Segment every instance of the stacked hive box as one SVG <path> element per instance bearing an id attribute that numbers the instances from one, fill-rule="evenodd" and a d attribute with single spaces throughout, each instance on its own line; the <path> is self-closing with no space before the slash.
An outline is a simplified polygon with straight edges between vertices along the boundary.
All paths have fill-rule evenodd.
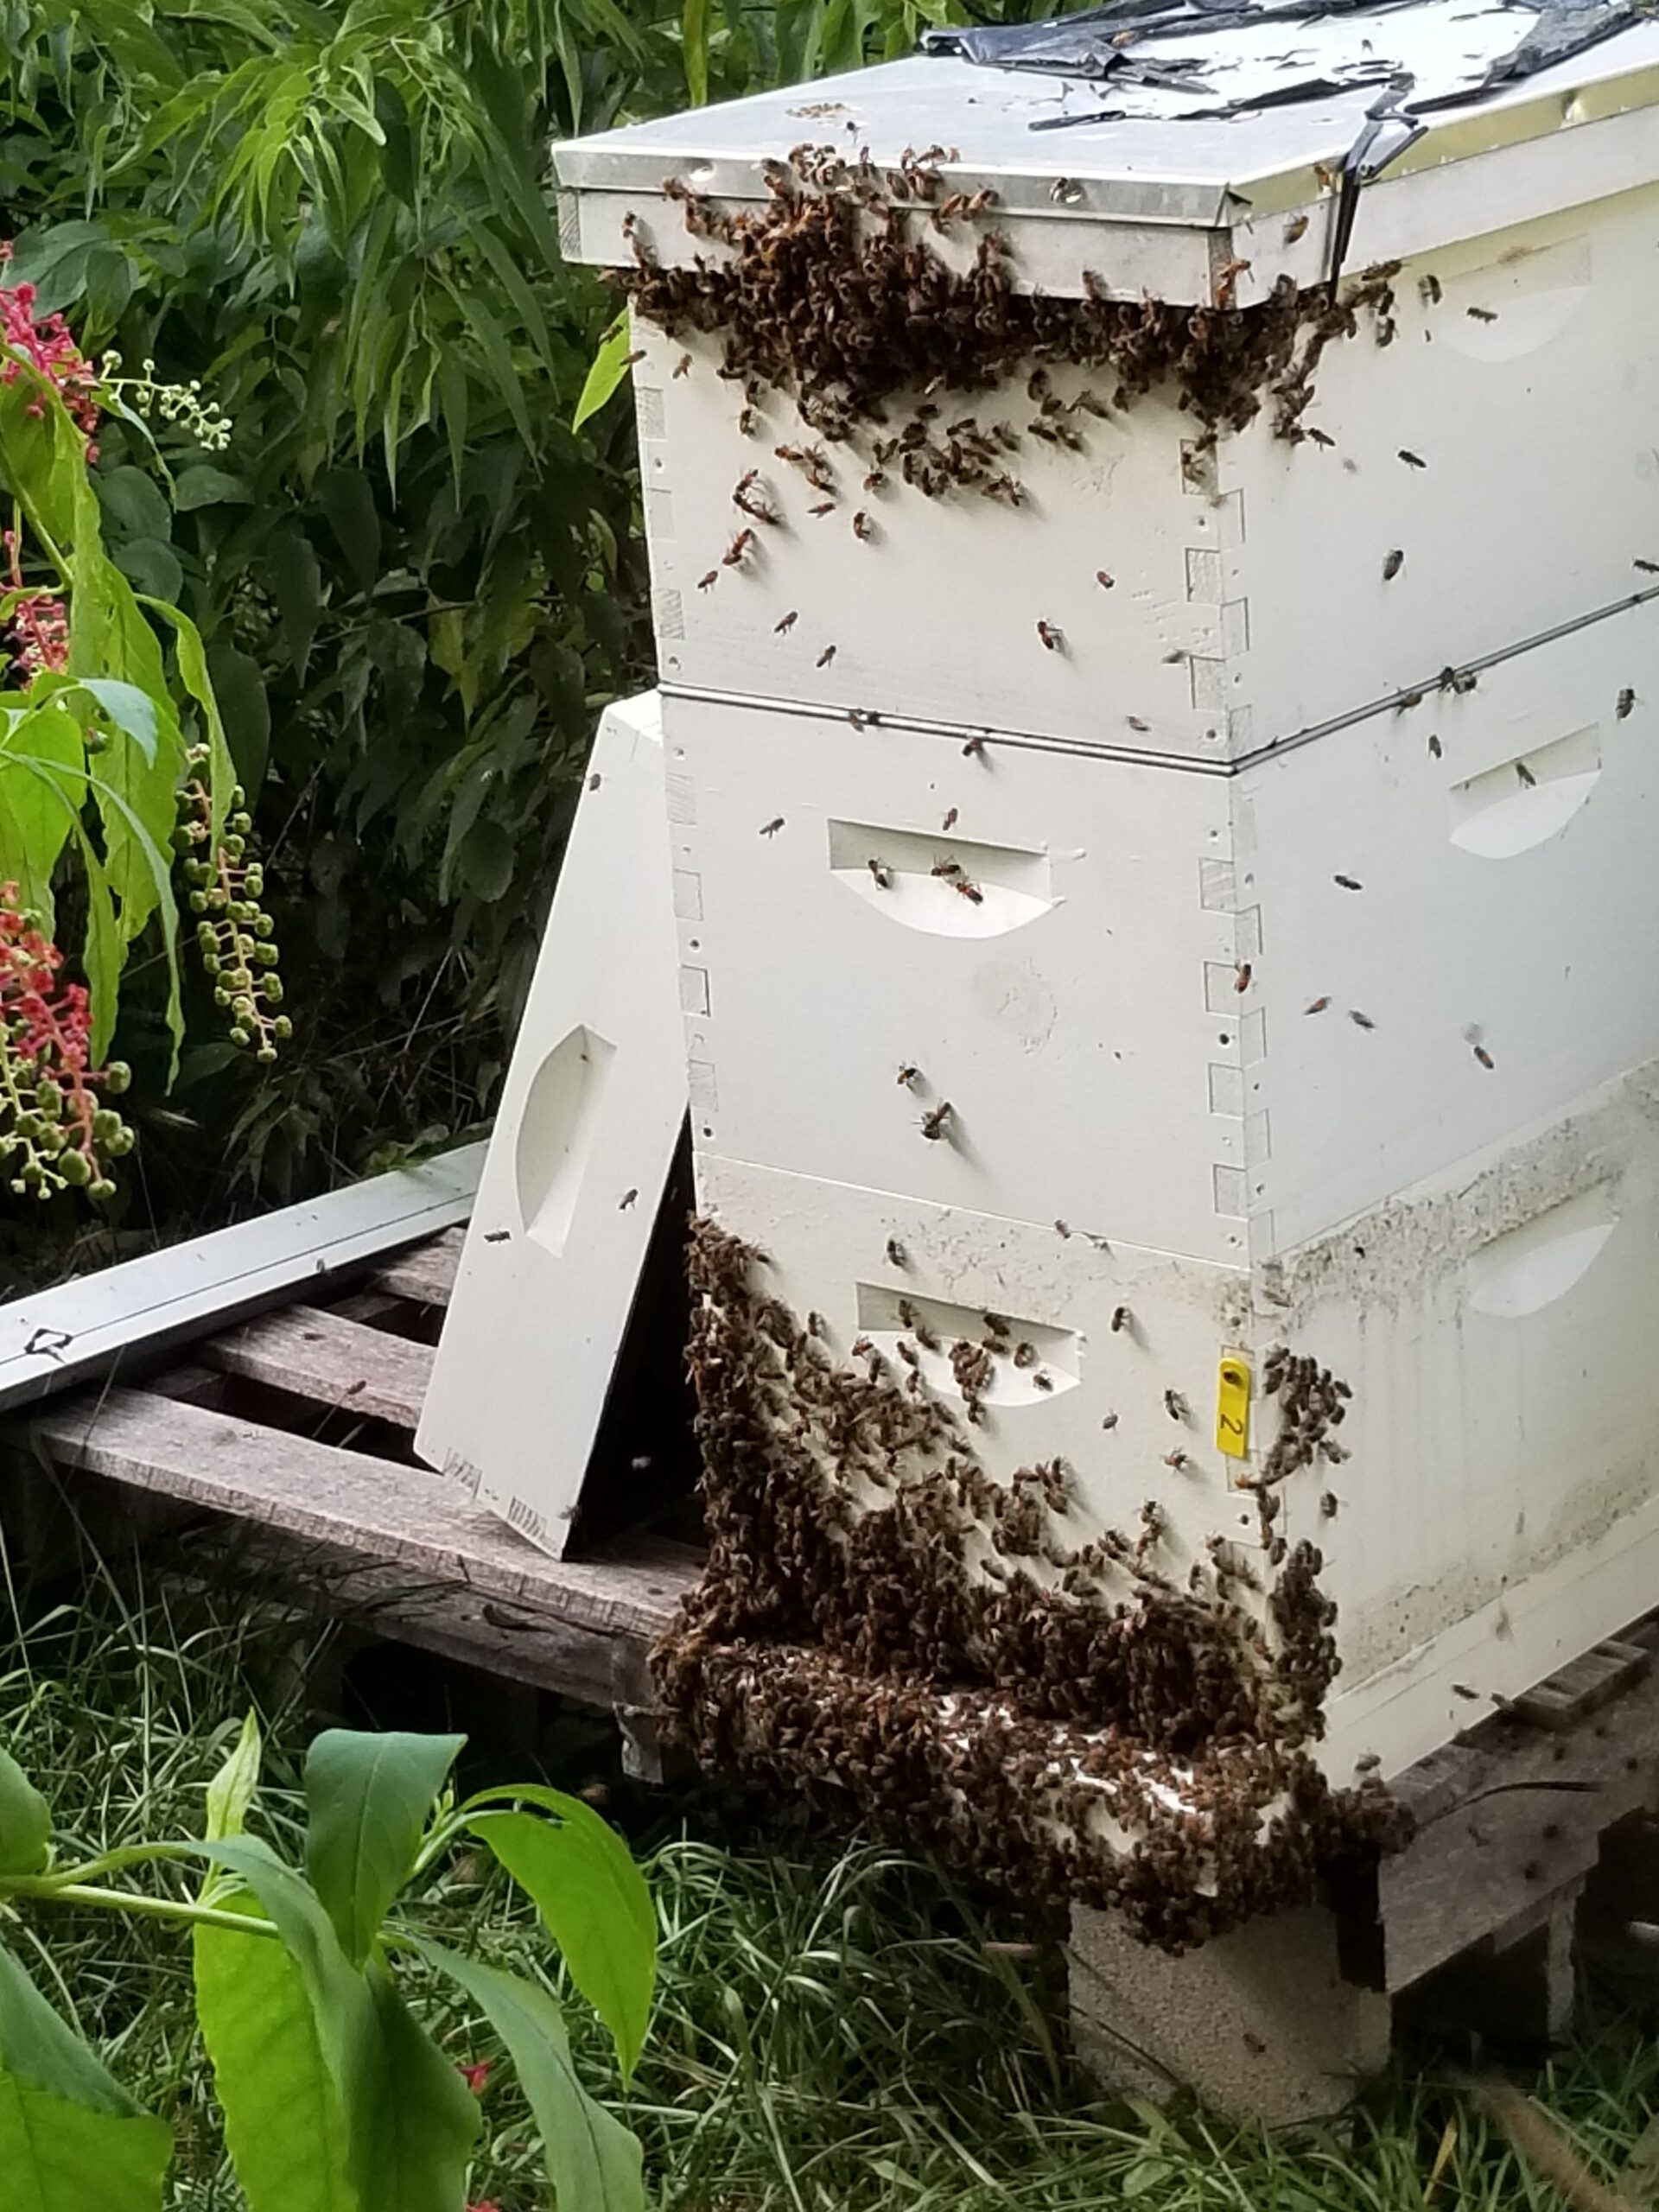
<path id="1" fill-rule="evenodd" d="M 1393 1771 L 1651 1603 L 1659 1567 L 1653 1258 L 1659 1236 L 1659 366 L 1645 335 L 1645 272 L 1659 231 L 1649 83 L 1659 35 L 1634 30 L 1484 105 L 1454 111 L 1368 186 L 1359 203 L 1357 250 L 1400 264 L 1319 353 L 1306 410 L 1262 408 L 1208 436 L 1177 378 L 1134 397 L 1113 367 L 1028 358 L 966 391 L 950 374 L 885 397 L 877 420 L 721 373 L 730 334 L 689 301 L 791 209 L 859 183 L 908 208 L 902 240 L 969 272 L 988 229 L 1015 292 L 1051 301 L 1158 300 L 1268 315 L 1281 278 L 1303 288 L 1304 346 L 1323 305 L 1334 168 L 1356 124 L 1352 98 L 1209 125 L 1113 124 L 1035 140 L 1055 83 L 927 59 L 558 149 L 566 247 L 582 258 L 639 266 L 634 374 L 663 678 L 677 913 L 700 1200 L 721 1227 L 763 1249 L 766 1290 L 804 1320 L 810 1363 L 859 1375 L 880 1363 L 957 1422 L 950 1445 L 1007 1493 L 1058 1459 L 1070 1492 L 1065 1544 L 1051 1536 L 1019 1571 L 1041 1588 L 1077 1588 L 1077 1533 L 1129 1530 L 1144 1599 L 1189 1591 L 1236 1616 L 1275 1618 L 1268 1593 L 1298 1545 L 1317 1545 L 1342 1668 L 1323 1713 L 1323 1770 L 1334 1782 L 1378 1762 Z M 938 497 L 906 480 L 904 459 L 943 453 L 956 479 Z M 759 226 L 744 245 L 711 238 L 702 207 L 747 210 Z M 766 1419 L 782 1440 L 805 1432 L 785 1377 Z M 795 142 L 834 134 L 851 182 Z"/>

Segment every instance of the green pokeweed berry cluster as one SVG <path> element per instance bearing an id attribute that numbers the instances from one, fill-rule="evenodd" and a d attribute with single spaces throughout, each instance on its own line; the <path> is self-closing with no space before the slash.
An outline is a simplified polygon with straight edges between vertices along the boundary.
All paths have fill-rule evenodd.
<path id="1" fill-rule="evenodd" d="M 190 773 L 180 793 L 178 824 L 173 835 L 205 971 L 213 985 L 215 1002 L 228 1014 L 232 1043 L 250 1049 L 262 1065 L 276 1060 L 279 1046 L 292 1035 L 292 1022 L 279 1009 L 283 995 L 273 921 L 261 904 L 264 888 L 264 869 L 251 850 L 251 823 L 242 786 L 233 787 L 224 827 L 215 842 L 213 832 L 211 796 L 205 783 L 206 748 L 195 748 L 189 756 Z"/>
<path id="2" fill-rule="evenodd" d="M 51 1077 L 38 1084 L 28 1103 L 7 1114 L 0 1146 L 11 1154 L 10 1191 L 16 1195 L 46 1198 L 64 1189 L 82 1189 L 95 1201 L 113 1198 L 118 1188 L 101 1162 L 125 1156 L 136 1147 L 136 1134 L 114 1108 L 92 1104 L 89 1082 L 79 1076 L 67 1089 Z M 130 1070 L 124 1062 L 112 1062 L 95 1075 L 107 1094 L 118 1094 L 130 1087 Z"/>

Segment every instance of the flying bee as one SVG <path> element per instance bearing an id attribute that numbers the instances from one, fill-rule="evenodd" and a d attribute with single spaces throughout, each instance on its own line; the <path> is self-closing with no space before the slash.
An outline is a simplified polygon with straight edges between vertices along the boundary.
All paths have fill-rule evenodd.
<path id="1" fill-rule="evenodd" d="M 946 1100 L 923 1116 L 919 1124 L 923 1135 L 930 1141 L 939 1141 L 946 1135 L 947 1127 L 953 1118 L 954 1109 L 950 1101 Z"/>
<path id="2" fill-rule="evenodd" d="M 1427 464 L 1420 455 L 1409 449 L 1401 448 L 1398 452 L 1398 458 L 1408 466 L 1419 470 L 1427 469 Z"/>
<path id="3" fill-rule="evenodd" d="M 837 647 L 833 643 L 825 648 L 818 656 L 816 665 L 819 670 L 830 665 L 836 657 Z"/>
<path id="4" fill-rule="evenodd" d="M 1315 426 L 1307 426 L 1306 435 L 1315 443 L 1327 449 L 1334 448 L 1336 442 L 1329 434 Z"/>
<path id="5" fill-rule="evenodd" d="M 1659 563 L 1645 559 L 1637 557 L 1632 563 L 1637 571 L 1649 575 L 1659 575 Z"/>
<path id="6" fill-rule="evenodd" d="M 1327 1009 L 1332 1003 L 1331 997 L 1327 995 L 1317 997 L 1304 1008 L 1305 1015 L 1317 1014 Z"/>
<path id="7" fill-rule="evenodd" d="M 1360 881 L 1344 874 L 1338 874 L 1333 876 L 1333 883 L 1349 892 L 1360 892 L 1363 887 Z"/>
<path id="8" fill-rule="evenodd" d="M 1437 760 L 1443 758 L 1443 745 L 1438 734 L 1431 734 L 1427 741 L 1427 749 L 1431 757 Z"/>
<path id="9" fill-rule="evenodd" d="M 1405 556 L 1402 550 L 1394 548 L 1386 554 L 1382 565 L 1382 575 L 1384 581 L 1392 581 L 1400 572 L 1403 565 Z"/>
<path id="10" fill-rule="evenodd" d="M 785 817 L 779 816 L 762 826 L 759 833 L 764 836 L 771 837 L 776 835 L 785 825 Z"/>
<path id="11" fill-rule="evenodd" d="M 808 511 L 810 516 L 816 518 L 823 517 L 835 512 L 836 502 L 832 499 L 822 502 L 812 506 Z"/>
<path id="12" fill-rule="evenodd" d="M 1141 717 L 1131 715 L 1126 717 L 1128 728 L 1139 733 L 1147 733 L 1149 729 L 1150 724 Z"/>
<path id="13" fill-rule="evenodd" d="M 1103 1417 L 1100 1426 L 1103 1431 L 1111 1431 L 1118 1425 L 1119 1416 L 1116 1411 L 1110 1411 Z"/>
<path id="14" fill-rule="evenodd" d="M 1637 696 L 1633 689 L 1626 686 L 1618 692 L 1616 706 L 1616 717 L 1620 721 L 1628 718 L 1633 710 Z"/>
<path id="15" fill-rule="evenodd" d="M 1184 1421 L 1190 1418 L 1190 1408 L 1186 1401 L 1179 1391 L 1170 1387 L 1165 1390 L 1163 1395 L 1166 1412 L 1173 1420 Z"/>
<path id="16" fill-rule="evenodd" d="M 1039 620 L 1036 624 L 1037 633 L 1046 649 L 1053 652 L 1063 650 L 1065 642 L 1064 636 L 1058 628 L 1046 620 Z"/>
<path id="17" fill-rule="evenodd" d="M 1515 765 L 1517 779 L 1523 788 L 1536 788 L 1537 777 L 1524 760 L 1516 760 Z"/>
<path id="18" fill-rule="evenodd" d="M 774 626 L 774 634 L 779 635 L 785 634 L 792 629 L 798 620 L 798 611 L 791 610 L 785 614 Z"/>
<path id="19" fill-rule="evenodd" d="M 892 886 L 892 873 L 889 868 L 879 859 L 872 857 L 867 862 L 867 867 L 878 887 L 884 890 L 890 889 Z"/>
<path id="20" fill-rule="evenodd" d="M 1478 1063 L 1485 1069 L 1491 1070 L 1495 1067 L 1494 1059 L 1484 1043 L 1482 1032 L 1478 1025 L 1470 1025 L 1464 1032 L 1465 1038 Z"/>
<path id="21" fill-rule="evenodd" d="M 1376 1026 L 1375 1020 L 1366 1014 L 1357 1009 L 1349 1009 L 1349 1020 L 1357 1027 L 1367 1031 L 1373 1031 Z"/>

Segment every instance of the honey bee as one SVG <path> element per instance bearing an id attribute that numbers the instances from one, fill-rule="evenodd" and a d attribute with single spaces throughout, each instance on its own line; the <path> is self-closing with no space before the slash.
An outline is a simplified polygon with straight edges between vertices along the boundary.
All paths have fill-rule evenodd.
<path id="1" fill-rule="evenodd" d="M 892 874 L 890 868 L 880 860 L 873 857 L 867 861 L 867 866 L 877 887 L 884 890 L 892 888 Z"/>
<path id="2" fill-rule="evenodd" d="M 1535 788 L 1537 781 L 1536 776 L 1523 760 L 1518 760 L 1514 763 L 1518 780 L 1523 788 Z"/>
<path id="3" fill-rule="evenodd" d="M 849 1356 L 853 1357 L 865 1357 L 876 1349 L 868 1336 L 861 1335 L 851 1344 Z"/>
<path id="4" fill-rule="evenodd" d="M 1427 740 L 1427 749 L 1431 757 L 1436 760 L 1442 759 L 1444 750 L 1442 743 L 1438 734 L 1431 734 Z"/>
<path id="5" fill-rule="evenodd" d="M 819 670 L 827 667 L 834 661 L 837 650 L 836 645 L 831 644 L 824 648 L 818 657 L 816 664 Z"/>
<path id="6" fill-rule="evenodd" d="M 1495 1069 L 1495 1062 L 1492 1056 L 1477 1034 L 1471 1034 L 1468 1038 L 1474 1056 L 1482 1067 L 1490 1071 Z"/>
<path id="7" fill-rule="evenodd" d="M 1659 563 L 1638 556 L 1632 564 L 1637 571 L 1649 575 L 1659 575 Z"/>
<path id="8" fill-rule="evenodd" d="M 962 753 L 963 758 L 982 758 L 985 756 L 986 741 L 982 736 L 976 736 L 969 739 L 962 747 Z"/>
<path id="9" fill-rule="evenodd" d="M 1116 1427 L 1120 1417 L 1116 1411 L 1109 1411 L 1103 1418 L 1100 1425 L 1103 1431 L 1109 1432 Z"/>
<path id="10" fill-rule="evenodd" d="M 1053 1224 L 1056 1232 L 1063 1241 L 1069 1239 L 1072 1233 L 1071 1224 L 1062 1218 L 1056 1218 Z"/>
<path id="11" fill-rule="evenodd" d="M 864 543 L 873 540 L 874 533 L 871 518 L 866 512 L 859 511 L 854 515 L 852 525 L 855 536 Z"/>
<path id="12" fill-rule="evenodd" d="M 697 588 L 700 591 L 706 591 L 713 588 L 718 581 L 719 569 L 711 569 L 700 579 Z"/>
<path id="13" fill-rule="evenodd" d="M 1306 432 L 1307 437 L 1317 444 L 1327 449 L 1334 448 L 1336 442 L 1330 435 L 1316 426 L 1308 426 Z"/>
<path id="14" fill-rule="evenodd" d="M 623 368 L 629 368 L 645 359 L 645 348 L 638 348 L 625 355 L 621 365 Z"/>
<path id="15" fill-rule="evenodd" d="M 1016 1345 L 1013 1356 L 1013 1363 L 1015 1368 L 1022 1370 L 1034 1366 L 1037 1363 L 1038 1356 L 1034 1347 L 1028 1342 L 1021 1341 Z"/>
<path id="16" fill-rule="evenodd" d="M 953 806 L 948 810 L 944 817 L 942 826 L 943 830 L 947 832 L 954 827 L 958 818 L 958 809 Z"/>
<path id="17" fill-rule="evenodd" d="M 824 517 L 835 512 L 836 502 L 831 499 L 812 505 L 808 511 L 810 516 L 816 518 Z"/>
<path id="18" fill-rule="evenodd" d="M 1408 466 L 1419 470 L 1427 469 L 1427 464 L 1420 455 L 1409 449 L 1401 448 L 1398 452 L 1398 458 Z"/>
<path id="19" fill-rule="evenodd" d="M 1096 583 L 1103 588 L 1109 590 L 1115 587 L 1115 578 L 1108 572 L 1102 569 L 1095 572 Z"/>
<path id="20" fill-rule="evenodd" d="M 1037 633 L 1046 649 L 1053 652 L 1063 650 L 1065 641 L 1063 634 L 1058 627 L 1043 620 L 1039 620 L 1036 624 Z"/>
<path id="21" fill-rule="evenodd" d="M 1127 1305 L 1120 1305 L 1115 1309 L 1111 1318 L 1110 1329 L 1112 1333 L 1120 1333 L 1131 1320 L 1130 1311 Z"/>
<path id="22" fill-rule="evenodd" d="M 1284 227 L 1283 242 L 1287 245 L 1296 244 L 1305 235 L 1309 226 L 1309 216 L 1301 213 L 1288 219 Z"/>
<path id="23" fill-rule="evenodd" d="M 746 405 L 741 410 L 736 423 L 741 435 L 756 435 L 758 417 L 753 406 Z"/>
<path id="24" fill-rule="evenodd" d="M 1184 1421 L 1190 1418 L 1190 1408 L 1187 1402 L 1179 1392 L 1169 1387 L 1164 1392 L 1163 1396 L 1166 1412 L 1173 1420 Z"/>
<path id="25" fill-rule="evenodd" d="M 1419 287 L 1420 294 L 1426 305 L 1439 305 L 1443 296 L 1442 287 L 1438 278 L 1432 274 L 1427 274 L 1420 279 Z"/>
<path id="26" fill-rule="evenodd" d="M 1163 1456 L 1163 1464 L 1178 1472 L 1182 1471 L 1192 1464 L 1190 1455 L 1183 1449 L 1178 1448 Z"/>
<path id="27" fill-rule="evenodd" d="M 1126 717 L 1128 727 L 1138 733 L 1147 733 L 1150 727 L 1147 721 L 1138 716 L 1131 715 Z"/>
<path id="28" fill-rule="evenodd" d="M 906 1064 L 900 1065 L 897 1072 L 897 1083 L 903 1087 L 913 1087 L 922 1073 L 919 1068 L 914 1065 Z"/>
<path id="29" fill-rule="evenodd" d="M 1250 270 L 1253 264 L 1247 259 L 1234 259 L 1225 264 L 1217 273 L 1214 287 L 1215 303 L 1218 308 L 1228 308 L 1233 306 L 1238 277 Z"/>
<path id="30" fill-rule="evenodd" d="M 879 469 L 874 469 L 862 479 L 862 488 L 868 493 L 876 493 L 885 487 L 888 480 L 885 473 Z"/>
<path id="31" fill-rule="evenodd" d="M 1375 1029 L 1376 1025 L 1374 1020 L 1363 1012 L 1357 1009 L 1349 1009 L 1349 1018 L 1352 1023 L 1364 1030 L 1370 1031 Z"/>
<path id="32" fill-rule="evenodd" d="M 1052 1378 L 1044 1370 L 1039 1370 L 1032 1376 L 1033 1385 L 1037 1389 L 1046 1393 L 1052 1392 L 1054 1387 Z"/>
<path id="33" fill-rule="evenodd" d="M 964 215 L 970 218 L 982 213 L 997 204 L 999 194 L 991 188 L 985 188 L 974 194 L 967 202 L 963 211 Z"/>
<path id="34" fill-rule="evenodd" d="M 1320 1516 L 1325 1519 L 1335 1519 L 1339 1510 L 1339 1502 L 1333 1492 L 1327 1491 L 1321 1495 L 1319 1503 Z"/>
<path id="35" fill-rule="evenodd" d="M 1620 721 L 1628 718 L 1633 710 L 1637 696 L 1633 689 L 1626 686 L 1619 691 L 1616 704 L 1616 717 Z"/>
<path id="36" fill-rule="evenodd" d="M 767 837 L 774 836 L 785 825 L 785 817 L 779 817 L 774 818 L 761 827 L 759 834 Z"/>
<path id="37" fill-rule="evenodd" d="M 1360 881 L 1344 874 L 1338 874 L 1333 876 L 1333 880 L 1336 885 L 1350 892 L 1360 892 L 1363 887 Z"/>
<path id="38" fill-rule="evenodd" d="M 792 629 L 798 620 L 798 611 L 791 610 L 774 625 L 774 634 L 780 635 L 785 634 Z"/>
<path id="39" fill-rule="evenodd" d="M 745 527 L 734 537 L 726 552 L 721 557 L 721 566 L 734 567 L 740 565 L 756 542 L 756 532 L 751 528 Z"/>
<path id="40" fill-rule="evenodd" d="M 674 378 L 677 379 L 688 375 L 692 365 L 692 356 L 689 353 L 683 353 L 671 373 Z"/>
<path id="41" fill-rule="evenodd" d="M 1234 990 L 1241 995 L 1249 989 L 1252 979 L 1253 970 L 1252 963 L 1247 961 L 1236 964 Z"/>
<path id="42" fill-rule="evenodd" d="M 1327 1009 L 1332 1002 L 1330 996 L 1326 995 L 1317 997 L 1305 1007 L 1304 1012 L 1306 1015 L 1318 1014 Z"/>
<path id="43" fill-rule="evenodd" d="M 953 1120 L 954 1109 L 948 1099 L 924 1115 L 919 1124 L 923 1135 L 930 1141 L 938 1141 L 945 1137 L 948 1124 Z"/>
<path id="44" fill-rule="evenodd" d="M 885 1255 L 888 1262 L 896 1267 L 904 1268 L 907 1263 L 906 1255 L 901 1243 L 895 1236 L 886 1239 Z"/>
<path id="45" fill-rule="evenodd" d="M 1405 556 L 1402 550 L 1394 548 L 1386 554 L 1382 565 L 1382 575 L 1384 581 L 1391 581 L 1400 573 L 1404 563 Z"/>
<path id="46" fill-rule="evenodd" d="M 1495 322 L 1498 318 L 1497 312 L 1478 307 L 1471 306 L 1465 311 L 1468 317 L 1483 323 Z"/>
<path id="47" fill-rule="evenodd" d="M 983 903 L 983 893 L 979 887 L 964 876 L 959 876 L 952 880 L 952 888 L 960 895 L 976 906 Z"/>

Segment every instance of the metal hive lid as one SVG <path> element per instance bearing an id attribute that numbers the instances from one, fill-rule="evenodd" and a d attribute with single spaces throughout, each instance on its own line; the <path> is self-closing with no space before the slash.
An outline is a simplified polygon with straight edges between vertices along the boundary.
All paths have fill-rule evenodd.
<path id="1" fill-rule="evenodd" d="M 1410 212 L 1405 228 L 1364 219 L 1356 251 L 1371 258 L 1428 249 L 1659 176 L 1659 134 L 1640 112 L 1659 102 L 1659 26 L 1617 0 L 1565 10 L 1498 4 L 1498 0 L 1402 0 L 1379 6 L 1249 5 L 1249 0 L 1130 0 L 1129 6 L 1001 33 L 972 30 L 937 35 L 934 52 L 564 143 L 553 149 L 560 184 L 576 194 L 657 194 L 670 174 L 718 200 L 763 200 L 760 165 L 808 141 L 892 167 L 909 148 L 947 147 L 946 190 L 996 188 L 999 221 L 1016 237 L 1022 219 L 1071 219 L 1228 232 L 1326 200 L 1359 149 L 1370 191 Z M 1319 274 L 1307 257 L 1268 254 L 1237 294 L 1241 302 L 1268 288 L 1281 269 L 1303 283 Z M 1596 155 L 1564 152 L 1562 140 L 1592 137 L 1605 124 Z M 1185 259 L 1166 290 L 1141 268 L 1147 289 L 1180 298 Z M 1473 157 L 1503 155 L 1503 173 Z M 583 239 L 582 257 L 610 258 Z M 1134 32 L 1120 48 L 1110 23 Z"/>

